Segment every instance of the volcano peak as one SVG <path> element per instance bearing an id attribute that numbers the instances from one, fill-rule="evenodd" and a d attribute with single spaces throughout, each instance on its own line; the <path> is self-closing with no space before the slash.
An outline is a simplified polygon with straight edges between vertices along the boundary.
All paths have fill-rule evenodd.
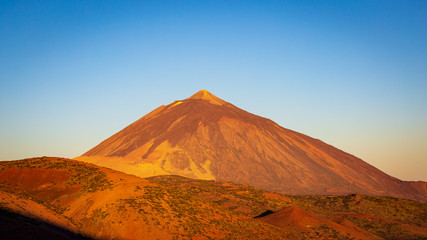
<path id="1" fill-rule="evenodd" d="M 187 99 L 199 99 L 208 101 L 213 104 L 220 105 L 222 105 L 226 103 L 225 101 L 217 97 L 208 91 L 203 89 L 204 90 L 201 90 L 196 93 L 189 98 Z"/>
<path id="2" fill-rule="evenodd" d="M 166 106 L 161 107 L 146 115 L 85 153 L 79 160 L 92 163 L 144 177 L 169 174 L 201 179 L 226 181 L 242 183 L 277 192 L 292 194 L 343 194 L 356 193 L 375 195 L 386 195 L 424 201 L 427 199 L 427 183 L 421 182 L 419 184 L 401 181 L 388 175 L 358 158 L 323 142 L 305 135 L 282 127 L 270 120 L 247 112 L 217 97 L 206 90 L 201 90 L 189 98 L 181 101 L 176 101 Z"/>

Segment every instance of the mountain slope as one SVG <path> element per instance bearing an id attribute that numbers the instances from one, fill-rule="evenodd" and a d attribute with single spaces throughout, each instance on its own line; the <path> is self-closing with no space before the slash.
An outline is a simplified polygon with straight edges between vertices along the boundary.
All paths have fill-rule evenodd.
<path id="1" fill-rule="evenodd" d="M 101 167 L 68 159 L 43 157 L 18 161 L 0 162 L 0 221 L 6 222 L 0 229 L 0 235 L 5 239 L 78 239 L 86 238 L 99 239 L 290 239 L 374 239 L 380 237 L 391 239 L 425 239 L 427 235 L 427 203 L 387 197 L 349 196 L 285 196 L 277 193 L 269 192 L 246 185 L 229 182 L 198 180 L 175 176 L 159 176 L 143 179 Z M 300 223 L 305 221 L 303 217 L 311 217 L 321 224 L 295 228 L 292 222 Z M 264 212 L 275 212 L 280 217 L 272 222 L 255 217 Z M 288 207 L 299 210 L 294 214 L 283 214 Z M 276 226 L 277 220 L 285 225 Z M 29 227 L 18 232 L 19 227 Z"/>
<path id="2" fill-rule="evenodd" d="M 346 220 L 344 225 L 338 223 L 330 220 L 321 218 L 315 214 L 308 212 L 296 206 L 290 206 L 276 212 L 260 218 L 260 220 L 285 229 L 288 230 L 296 227 L 301 229 L 314 228 L 327 228 L 333 231 L 338 232 L 345 233 L 353 237 L 363 239 L 381 239 L 377 236 L 371 234 L 347 220 Z M 341 221 L 342 224 L 344 221 Z"/>
<path id="3" fill-rule="evenodd" d="M 202 90 L 187 99 L 175 102 L 158 108 L 125 128 L 76 159 L 115 169 L 143 177 L 168 174 L 173 174 L 200 179 L 213 179 L 243 183 L 269 190 L 291 194 L 345 194 L 353 192 L 376 195 L 385 195 L 427 201 L 426 182 L 405 182 L 390 176 L 354 156 L 344 152 L 319 140 L 282 127 L 270 120 L 247 112 L 213 95 L 206 90 Z"/>
<path id="4" fill-rule="evenodd" d="M 57 158 L 48 158 L 44 157 L 18 161 L 0 162 L 0 206 L 6 211 L 45 221 L 58 228 L 68 230 L 72 233 L 94 239 L 162 239 L 206 239 L 219 237 L 228 239 L 233 236 L 245 239 L 284 239 L 285 232 L 241 214 L 231 212 L 227 209 L 214 204 L 202 197 L 182 191 L 174 183 L 173 179 L 165 186 L 154 181 L 143 179 L 112 170 L 73 160 Z M 18 222 L 16 225 L 26 222 Z"/>

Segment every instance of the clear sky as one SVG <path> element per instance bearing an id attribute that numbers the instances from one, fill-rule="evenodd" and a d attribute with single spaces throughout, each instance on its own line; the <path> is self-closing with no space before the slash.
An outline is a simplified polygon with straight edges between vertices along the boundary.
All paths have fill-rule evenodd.
<path id="1" fill-rule="evenodd" d="M 322 140 L 362 159 L 389 174 L 404 180 L 427 180 L 427 1 L 337 1 L 89 1 L 12 1 L 2 0 L 0 7 L 0 160 L 10 160 L 38 156 L 76 157 L 157 107 L 175 100 L 187 98 L 200 89 L 205 89 L 245 110 L 271 119 L 283 126 Z"/>

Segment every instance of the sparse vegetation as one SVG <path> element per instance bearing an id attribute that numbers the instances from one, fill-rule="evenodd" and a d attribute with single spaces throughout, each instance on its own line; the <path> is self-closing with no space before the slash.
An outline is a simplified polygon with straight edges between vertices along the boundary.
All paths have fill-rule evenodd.
<path id="1" fill-rule="evenodd" d="M 197 180 L 176 176 L 159 176 L 148 178 L 148 183 L 137 183 L 127 188 L 126 195 L 91 209 L 95 202 L 88 197 L 81 206 L 81 218 L 67 218 L 81 229 L 87 229 L 89 225 L 98 230 L 122 229 L 132 223 L 148 232 L 163 232 L 172 239 L 192 239 L 196 238 L 207 239 L 351 239 L 351 236 L 325 225 L 302 228 L 293 227 L 283 228 L 268 224 L 254 217 L 268 210 L 275 211 L 294 205 L 327 219 L 335 217 L 342 217 L 361 228 L 382 238 L 389 239 L 426 239 L 427 204 L 414 201 L 387 197 L 374 197 L 361 195 L 353 196 L 291 196 L 268 192 L 245 185 L 226 182 Z M 49 191 L 55 192 L 55 186 L 80 186 L 77 192 L 71 191 L 63 195 L 58 193 L 49 199 L 43 199 L 39 192 L 19 190 L 27 180 L 20 180 L 16 183 L 5 180 L 0 183 L 0 190 L 12 194 L 16 197 L 35 201 L 65 217 L 68 206 L 61 203 L 68 199 L 85 197 L 99 191 L 110 189 L 120 191 L 121 185 L 109 182 L 106 173 L 98 168 L 74 161 L 46 158 L 0 163 L 0 173 L 6 169 L 49 169 L 53 171 L 65 171 L 68 175 L 61 182 L 47 181 Z M 0 204 L 4 209 L 8 207 L 1 199 Z M 422 231 L 412 231 L 411 226 Z M 126 182 L 124 178 L 121 182 Z"/>
<path id="2" fill-rule="evenodd" d="M 100 190 L 104 190 L 108 188 L 112 187 L 112 185 L 107 179 L 105 173 L 97 168 L 77 161 L 67 160 L 60 158 L 54 158 L 40 157 L 42 158 L 24 159 L 26 160 L 12 161 L 2 162 L 0 165 L 0 171 L 7 169 L 15 168 L 22 169 L 26 168 L 31 169 L 43 169 L 60 170 L 64 170 L 71 175 L 65 182 L 68 186 L 78 184 L 82 187 L 82 191 L 87 192 L 92 192 Z"/>

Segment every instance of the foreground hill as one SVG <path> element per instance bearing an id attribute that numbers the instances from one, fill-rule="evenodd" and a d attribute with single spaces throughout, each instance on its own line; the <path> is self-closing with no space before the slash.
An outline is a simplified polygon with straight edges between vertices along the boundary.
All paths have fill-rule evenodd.
<path id="1" fill-rule="evenodd" d="M 335 196 L 287 196 L 262 190 L 242 184 L 209 180 L 198 180 L 175 176 L 160 176 L 143 179 L 112 170 L 73 160 L 43 157 L 17 161 L 0 162 L 0 238 L 5 239 L 82 239 L 86 238 L 101 239 L 292 239 L 381 239 L 422 239 L 427 237 L 427 204 L 415 201 L 386 197 L 373 197 L 361 195 Z M 21 226 L 25 226 L 26 231 L 17 231 Z"/>
<path id="2" fill-rule="evenodd" d="M 107 167 L 142 177 L 170 174 L 199 179 L 211 179 L 244 183 L 264 189 L 289 194 L 347 194 L 355 192 L 372 195 L 391 196 L 427 202 L 427 182 L 406 182 L 390 176 L 356 157 L 342 151 L 319 140 L 282 127 L 271 120 L 254 115 L 232 105 L 202 89 L 190 98 L 162 106 L 133 123 L 76 159 Z"/>

